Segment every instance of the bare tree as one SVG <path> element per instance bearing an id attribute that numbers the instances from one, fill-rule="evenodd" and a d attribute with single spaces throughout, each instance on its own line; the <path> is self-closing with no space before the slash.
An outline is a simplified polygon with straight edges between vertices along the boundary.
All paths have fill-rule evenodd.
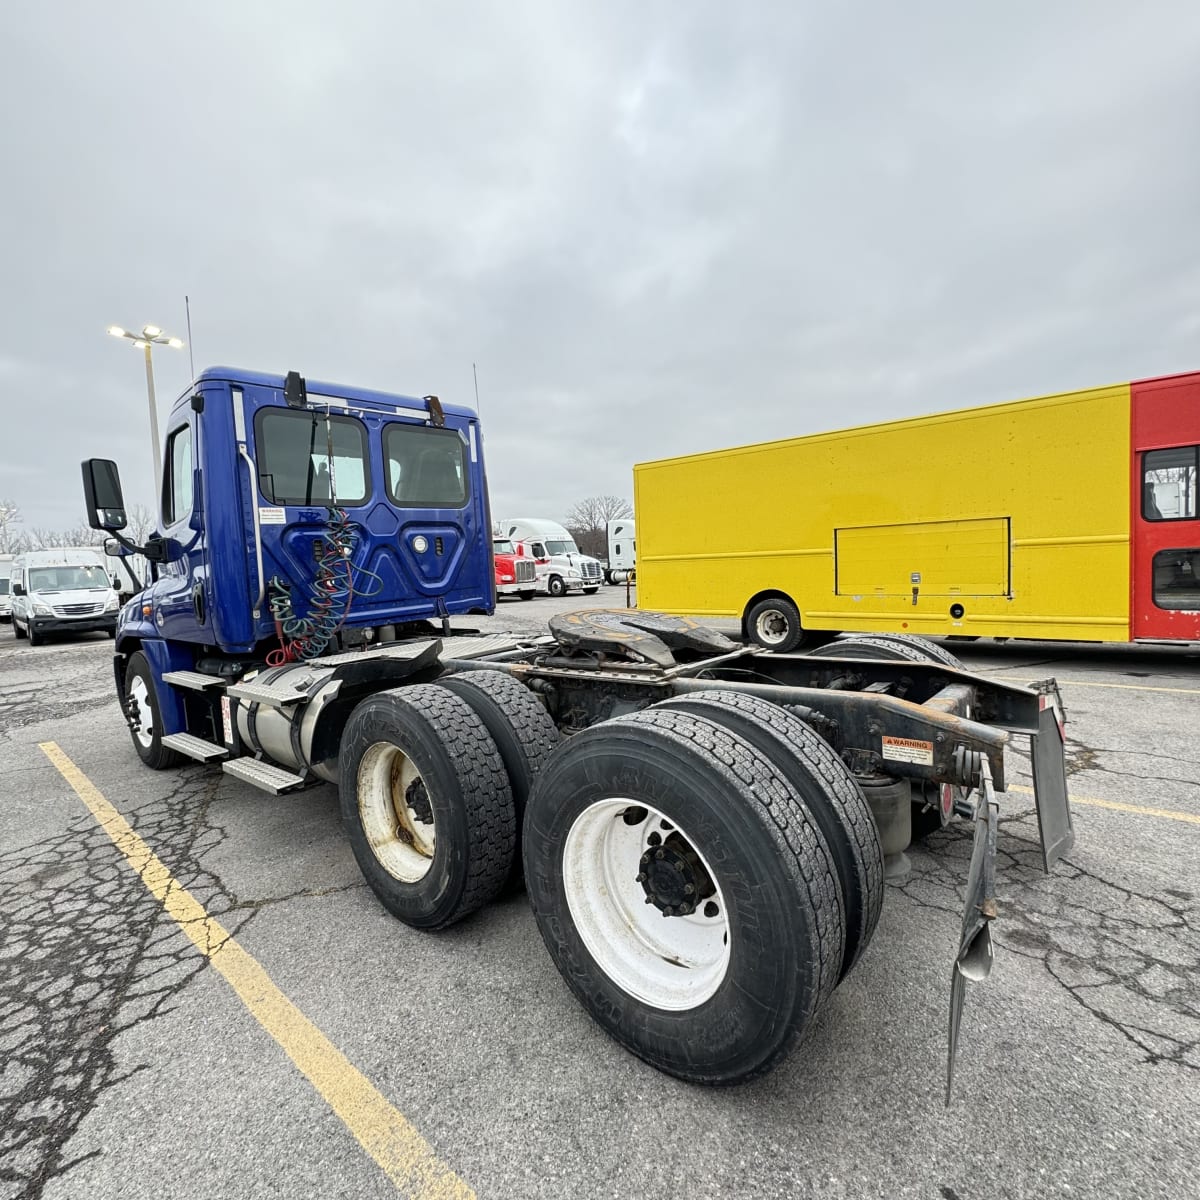
<path id="1" fill-rule="evenodd" d="M 602 559 L 607 557 L 607 522 L 633 516 L 632 506 L 628 501 L 612 495 L 603 495 L 583 499 L 575 504 L 568 512 L 565 523 L 582 552 Z"/>
<path id="2" fill-rule="evenodd" d="M 17 553 L 22 547 L 23 536 L 11 527 L 23 522 L 19 505 L 9 500 L 0 499 L 0 553 Z"/>
<path id="3" fill-rule="evenodd" d="M 123 532 L 128 539 L 139 544 L 144 544 L 150 534 L 156 527 L 156 519 L 154 513 L 143 504 L 135 503 L 127 512 L 128 526 Z"/>

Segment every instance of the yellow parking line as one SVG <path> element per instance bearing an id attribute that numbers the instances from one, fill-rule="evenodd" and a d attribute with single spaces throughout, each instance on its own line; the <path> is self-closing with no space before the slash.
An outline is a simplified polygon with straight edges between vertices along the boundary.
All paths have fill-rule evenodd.
<path id="1" fill-rule="evenodd" d="M 201 952 L 232 987 L 251 1014 L 273 1038 L 399 1190 L 418 1200 L 473 1200 L 475 1192 L 438 1158 L 414 1126 L 373 1086 L 272 981 L 264 969 L 176 879 L 146 843 L 55 742 L 39 745 L 145 884 Z"/>
<path id="2" fill-rule="evenodd" d="M 1096 798 L 1070 795 L 1070 805 L 1091 806 L 1141 815 L 1173 820 L 1200 825 L 1200 815 L 1173 810 L 1142 806 Z M 1021 785 L 1012 785 L 1007 790 L 1031 795 L 1035 794 L 1034 789 Z"/>
<path id="3" fill-rule="evenodd" d="M 1081 680 L 1057 679 L 1058 683 L 1062 685 L 1108 689 L 1141 691 L 1162 693 L 1200 695 L 1200 688 L 1181 688 L 1161 687 L 1146 685 L 1131 685 Z M 1014 680 L 1001 677 L 997 677 L 997 682 L 1014 683 L 1022 686 L 1034 682 L 1033 680 Z"/>

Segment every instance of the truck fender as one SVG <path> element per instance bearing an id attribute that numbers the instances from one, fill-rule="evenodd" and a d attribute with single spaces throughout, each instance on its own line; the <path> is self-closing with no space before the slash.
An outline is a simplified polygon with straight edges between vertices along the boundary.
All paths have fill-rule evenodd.
<path id="1" fill-rule="evenodd" d="M 145 655 L 151 670 L 164 733 L 169 734 L 187 731 L 185 707 L 182 698 L 176 689 L 162 681 L 163 673 L 175 670 L 190 670 L 194 668 L 193 656 L 189 648 L 157 638 L 148 638 L 140 641 L 129 639 L 122 642 L 119 653 L 113 658 L 118 694 L 123 700 L 125 684 L 124 676 L 129 656 L 139 650 Z"/>

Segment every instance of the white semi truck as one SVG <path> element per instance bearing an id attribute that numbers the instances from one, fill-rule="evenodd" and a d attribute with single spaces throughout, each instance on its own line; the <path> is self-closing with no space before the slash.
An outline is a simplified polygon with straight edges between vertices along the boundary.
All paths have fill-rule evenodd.
<path id="1" fill-rule="evenodd" d="M 599 561 L 580 552 L 571 534 L 557 522 L 537 518 L 508 518 L 497 523 L 504 535 L 529 547 L 535 562 L 538 590 L 559 598 L 574 590 L 579 590 L 586 594 L 594 594 L 603 581 L 603 569 Z"/>

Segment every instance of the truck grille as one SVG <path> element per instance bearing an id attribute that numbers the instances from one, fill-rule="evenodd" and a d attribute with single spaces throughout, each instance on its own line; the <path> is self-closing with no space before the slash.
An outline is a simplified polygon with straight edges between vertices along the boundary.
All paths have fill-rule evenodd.
<path id="1" fill-rule="evenodd" d="M 55 605 L 51 608 L 57 617 L 77 617 L 99 615 L 103 610 L 104 606 L 103 602 L 88 602 L 75 604 Z"/>
<path id="2" fill-rule="evenodd" d="M 534 563 L 530 560 L 519 559 L 515 561 L 514 565 L 515 569 L 515 578 L 516 582 L 521 583 L 534 582 L 536 577 L 536 568 Z"/>
<path id="3" fill-rule="evenodd" d="M 586 561 L 581 564 L 581 575 L 585 580 L 599 582 L 602 576 L 601 568 L 598 562 L 592 561 Z"/>

